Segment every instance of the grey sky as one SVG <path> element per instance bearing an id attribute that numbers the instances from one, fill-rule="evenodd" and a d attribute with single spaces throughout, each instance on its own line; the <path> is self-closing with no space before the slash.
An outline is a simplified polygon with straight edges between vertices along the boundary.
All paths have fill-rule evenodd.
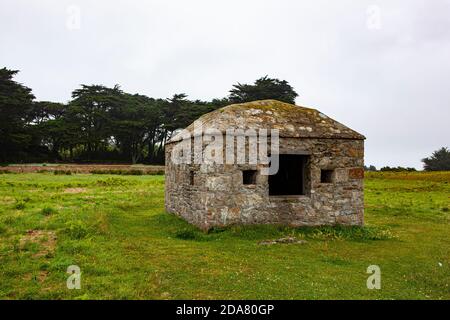
<path id="1" fill-rule="evenodd" d="M 414 166 L 421 169 L 420 159 L 442 146 L 450 146 L 450 0 L 417 1 L 407 0 L 386 1 L 344 0 L 337 1 L 239 0 L 215 1 L 209 0 L 171 1 L 117 0 L 73 1 L 55 0 L 2 0 L 0 4 L 0 67 L 21 70 L 17 80 L 32 88 L 38 100 L 69 101 L 71 91 L 81 84 L 120 84 L 125 91 L 164 98 L 184 91 L 191 98 L 208 99 L 225 96 L 235 82 L 250 82 L 264 75 L 288 80 L 300 95 L 296 103 L 315 108 L 366 135 L 366 164 Z M 81 11 L 78 29 L 76 11 Z"/>

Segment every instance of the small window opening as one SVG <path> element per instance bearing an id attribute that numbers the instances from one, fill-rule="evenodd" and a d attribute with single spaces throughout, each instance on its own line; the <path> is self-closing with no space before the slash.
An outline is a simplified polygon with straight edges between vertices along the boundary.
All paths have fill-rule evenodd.
<path id="1" fill-rule="evenodd" d="M 194 185 L 194 179 L 195 175 L 194 171 L 190 171 L 189 174 L 189 183 L 190 185 Z"/>
<path id="2" fill-rule="evenodd" d="M 333 171 L 334 170 L 330 170 L 322 169 L 321 172 L 321 183 L 332 183 Z"/>
<path id="3" fill-rule="evenodd" d="M 243 173 L 243 184 L 246 185 L 254 185 L 256 184 L 256 180 L 257 172 L 256 170 L 244 170 Z"/>
<path id="4" fill-rule="evenodd" d="M 309 170 L 308 165 L 309 156 L 305 155 L 287 154 L 279 154 L 279 167 L 277 173 L 274 175 L 269 175 L 269 195 L 273 196 L 296 195 L 305 195 L 309 192 L 308 175 Z"/>

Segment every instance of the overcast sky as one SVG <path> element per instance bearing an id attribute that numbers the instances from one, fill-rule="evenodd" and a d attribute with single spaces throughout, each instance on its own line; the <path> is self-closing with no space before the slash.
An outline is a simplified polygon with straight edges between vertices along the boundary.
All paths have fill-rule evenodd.
<path id="1" fill-rule="evenodd" d="M 450 0 L 419 1 L 407 0 L 386 1 L 344 0 L 335 1 L 261 0 L 191 0 L 187 1 L 125 0 L 66 1 L 62 0 L 1 0 L 0 5 L 0 66 L 21 71 L 16 80 L 32 88 L 38 100 L 68 102 L 72 91 L 81 84 L 119 85 L 127 92 L 165 98 L 183 91 L 192 99 L 207 99 L 226 96 L 232 84 L 252 82 L 265 74 L 287 80 L 298 92 L 297 104 L 315 108 L 366 136 L 366 164 L 422 167 L 420 160 L 442 146 L 450 146 Z"/>

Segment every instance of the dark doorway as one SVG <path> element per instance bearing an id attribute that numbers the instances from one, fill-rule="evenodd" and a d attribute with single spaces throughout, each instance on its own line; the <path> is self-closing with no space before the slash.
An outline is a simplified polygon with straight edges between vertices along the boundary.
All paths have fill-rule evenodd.
<path id="1" fill-rule="evenodd" d="M 304 155 L 286 154 L 279 154 L 279 169 L 276 175 L 269 175 L 269 195 L 306 195 L 306 182 L 307 164 L 309 156 Z"/>

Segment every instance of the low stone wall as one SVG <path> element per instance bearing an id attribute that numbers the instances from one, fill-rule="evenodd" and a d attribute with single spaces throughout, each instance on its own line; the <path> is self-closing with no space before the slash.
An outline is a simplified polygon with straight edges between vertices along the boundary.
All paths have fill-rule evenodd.
<path id="1" fill-rule="evenodd" d="M 134 170 L 139 170 L 145 173 L 164 173 L 165 168 L 164 166 L 144 165 L 115 165 L 93 164 L 51 164 L 41 165 L 26 164 L 22 165 L 12 165 L 0 167 L 0 172 L 24 173 L 43 172 L 47 172 L 62 171 L 74 173 L 90 173 L 100 171 L 115 171 L 119 172 L 120 171 L 124 172 Z"/>

